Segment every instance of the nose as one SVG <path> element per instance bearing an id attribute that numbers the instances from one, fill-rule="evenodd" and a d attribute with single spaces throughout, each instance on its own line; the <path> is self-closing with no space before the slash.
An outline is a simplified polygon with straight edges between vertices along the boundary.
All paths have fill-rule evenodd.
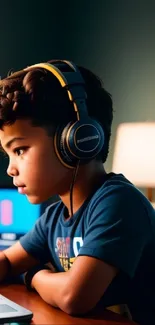
<path id="1" fill-rule="evenodd" d="M 7 170 L 7 174 L 12 177 L 17 176 L 18 175 L 18 171 L 14 164 L 10 161 L 9 160 L 9 164 Z"/>

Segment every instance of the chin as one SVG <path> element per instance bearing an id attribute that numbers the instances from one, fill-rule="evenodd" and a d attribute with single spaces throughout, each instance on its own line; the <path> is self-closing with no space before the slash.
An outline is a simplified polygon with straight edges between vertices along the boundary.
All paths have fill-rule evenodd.
<path id="1" fill-rule="evenodd" d="M 44 200 L 37 196 L 28 196 L 27 194 L 27 197 L 28 201 L 32 204 L 40 204 L 44 202 L 46 200 Z"/>

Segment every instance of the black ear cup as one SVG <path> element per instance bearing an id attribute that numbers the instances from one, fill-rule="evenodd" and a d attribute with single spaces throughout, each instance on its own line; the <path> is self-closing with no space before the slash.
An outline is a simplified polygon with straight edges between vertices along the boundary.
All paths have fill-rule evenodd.
<path id="1" fill-rule="evenodd" d="M 68 123 L 67 126 L 59 128 L 55 135 L 55 150 L 58 156 L 62 163 L 68 167 L 72 167 L 76 166 L 76 164 L 80 159 L 80 164 L 84 164 L 88 162 L 97 156 L 97 154 L 101 151 L 104 144 L 104 133 L 102 128 L 99 123 L 89 117 L 84 120 L 73 122 Z"/>

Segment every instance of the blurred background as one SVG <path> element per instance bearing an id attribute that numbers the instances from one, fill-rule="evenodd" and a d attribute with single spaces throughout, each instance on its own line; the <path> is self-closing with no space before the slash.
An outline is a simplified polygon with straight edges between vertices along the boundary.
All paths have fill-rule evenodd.
<path id="1" fill-rule="evenodd" d="M 115 112 L 112 130 L 112 134 L 109 157 L 105 167 L 108 172 L 112 170 L 112 165 L 117 128 L 121 122 L 136 122 L 155 121 L 155 92 L 154 90 L 155 80 L 155 0 L 89 0 L 35 1 L 8 0 L 5 2 L 0 0 L 1 22 L 0 51 L 0 74 L 3 78 L 10 69 L 17 70 L 31 64 L 55 58 L 72 60 L 79 64 L 89 68 L 101 77 L 107 90 L 112 94 Z M 4 185 L 9 186 L 13 181 L 6 174 L 7 159 L 0 155 L 0 186 Z"/>

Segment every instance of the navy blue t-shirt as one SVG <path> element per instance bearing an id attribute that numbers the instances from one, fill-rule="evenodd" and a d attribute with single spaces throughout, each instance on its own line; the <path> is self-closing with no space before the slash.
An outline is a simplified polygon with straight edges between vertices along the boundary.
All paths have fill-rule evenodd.
<path id="1" fill-rule="evenodd" d="M 58 272 L 67 271 L 72 265 L 76 257 L 81 255 L 85 255 L 100 259 L 118 268 L 119 272 L 110 285 L 97 305 L 102 307 L 123 303 L 127 304 L 134 320 L 143 325 L 151 325 L 155 324 L 155 213 L 153 207 L 143 194 L 135 187 L 121 174 L 118 175 L 111 173 L 103 185 L 95 191 L 69 220 L 65 220 L 66 208 L 61 200 L 47 208 L 44 214 L 40 217 L 32 230 L 20 239 L 20 243 L 27 252 L 33 256 L 39 259 L 41 263 L 46 263 L 51 262 Z"/>

